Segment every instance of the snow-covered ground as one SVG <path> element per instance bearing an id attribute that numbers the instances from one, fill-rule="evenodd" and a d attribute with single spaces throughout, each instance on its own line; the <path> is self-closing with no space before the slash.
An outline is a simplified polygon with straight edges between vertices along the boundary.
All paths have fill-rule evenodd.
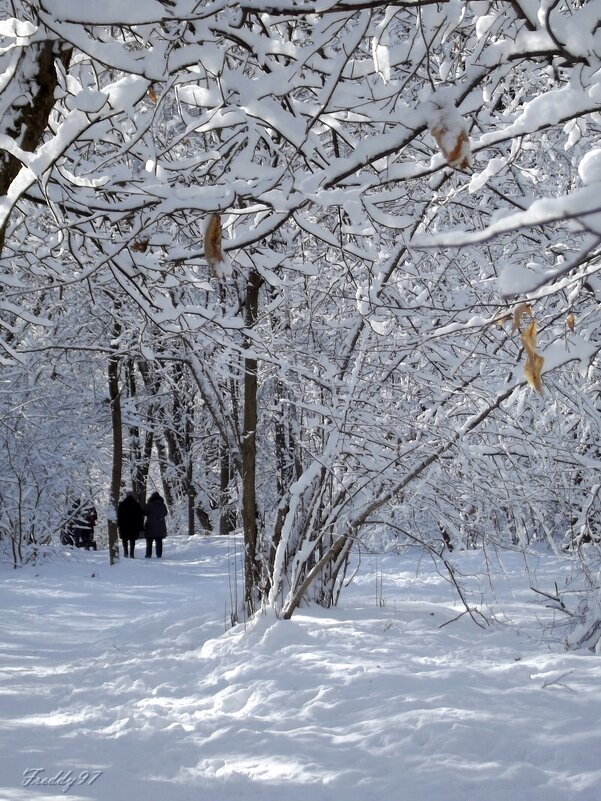
<path id="1" fill-rule="evenodd" d="M 266 615 L 230 630 L 227 625 L 241 560 L 231 539 L 167 539 L 164 560 L 125 560 L 109 569 L 106 553 L 80 553 L 16 571 L 0 565 L 0 798 L 4 801 L 34 801 L 64 798 L 106 801 L 377 801 L 599 801 L 601 797 L 601 660 L 587 653 L 564 653 L 558 640 L 542 635 L 540 618 L 550 620 L 548 611 L 532 603 L 529 581 L 548 591 L 563 574 L 568 560 L 542 555 L 529 558 L 530 576 L 519 554 L 461 553 L 452 556 L 472 594 L 496 622 L 482 631 L 465 615 L 452 622 L 462 609 L 447 579 L 415 551 L 383 557 L 363 556 L 356 578 L 334 610 L 302 609 L 287 623 Z M 485 560 L 493 560 L 494 587 L 484 575 Z"/>

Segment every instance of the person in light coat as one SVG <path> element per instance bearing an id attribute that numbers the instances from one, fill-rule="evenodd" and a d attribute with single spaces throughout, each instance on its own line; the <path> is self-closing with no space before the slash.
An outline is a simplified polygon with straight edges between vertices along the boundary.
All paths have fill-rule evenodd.
<path id="1" fill-rule="evenodd" d="M 144 529 L 146 541 L 146 558 L 151 558 L 152 554 L 152 545 L 154 540 L 155 545 L 156 557 L 161 559 L 163 547 L 163 540 L 167 535 L 166 521 L 167 509 L 163 499 L 158 492 L 154 492 L 150 497 L 144 509 L 144 513 L 146 520 Z"/>

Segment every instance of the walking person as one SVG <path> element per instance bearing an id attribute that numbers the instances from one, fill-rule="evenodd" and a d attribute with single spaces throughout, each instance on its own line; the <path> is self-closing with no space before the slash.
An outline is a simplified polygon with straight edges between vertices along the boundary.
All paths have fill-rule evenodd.
<path id="1" fill-rule="evenodd" d="M 158 492 L 154 492 L 150 497 L 144 509 L 144 514 L 146 517 L 145 527 L 146 549 L 146 558 L 151 558 L 152 554 L 152 545 L 154 540 L 155 545 L 156 557 L 161 559 L 162 555 L 163 540 L 166 536 L 167 532 L 165 519 L 167 515 L 167 509 L 163 499 Z"/>
<path id="2" fill-rule="evenodd" d="M 78 499 L 73 501 L 69 508 L 66 519 L 61 530 L 60 538 L 61 544 L 73 547 L 76 547 L 75 526 L 75 518 L 80 506 L 80 501 Z"/>
<path id="3" fill-rule="evenodd" d="M 78 548 L 83 548 L 89 551 L 91 547 L 95 550 L 97 549 L 96 543 L 94 537 L 94 530 L 97 520 L 97 511 L 91 499 L 82 503 L 78 498 L 73 503 L 69 513 L 68 534 L 73 544 Z"/>
<path id="4" fill-rule="evenodd" d="M 134 493 L 130 491 L 118 505 L 117 512 L 117 523 L 120 537 L 122 541 L 123 550 L 125 558 L 134 558 L 135 542 L 142 532 L 144 528 L 144 514 L 142 508 L 136 499 Z"/>

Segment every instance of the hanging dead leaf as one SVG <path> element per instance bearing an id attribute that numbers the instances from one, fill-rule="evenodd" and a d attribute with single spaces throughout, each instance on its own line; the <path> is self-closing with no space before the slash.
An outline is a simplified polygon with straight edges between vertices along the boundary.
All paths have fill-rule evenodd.
<path id="1" fill-rule="evenodd" d="M 536 320 L 533 320 L 521 336 L 526 353 L 526 359 L 524 367 L 524 374 L 528 383 L 541 394 L 543 394 L 542 381 L 542 369 L 544 362 L 544 358 L 536 352 L 537 325 Z"/>
<path id="2" fill-rule="evenodd" d="M 222 247 L 222 233 L 221 218 L 220 214 L 216 212 L 210 215 L 205 231 L 204 240 L 204 251 L 206 260 L 215 277 L 222 278 L 231 274 L 231 264 L 224 254 Z"/>
<path id="3" fill-rule="evenodd" d="M 149 244 L 149 239 L 141 239 L 133 242 L 131 246 L 131 250 L 135 252 L 146 252 Z"/>
<path id="4" fill-rule="evenodd" d="M 214 263 L 218 262 L 223 260 L 223 254 L 221 242 L 222 237 L 221 216 L 217 212 L 210 215 L 206 228 L 204 239 L 204 245 L 205 257 L 209 265 L 213 267 Z"/>
<path id="5" fill-rule="evenodd" d="M 539 354 L 536 353 L 532 355 L 528 354 L 524 368 L 524 374 L 527 381 L 530 385 L 542 395 L 543 393 L 541 373 L 544 362 L 544 358 Z"/>
<path id="6" fill-rule="evenodd" d="M 527 314 L 531 317 L 533 317 L 533 314 L 531 305 L 527 303 L 522 303 L 514 310 L 513 317 L 513 326 L 515 330 L 519 330 L 520 328 L 523 316 Z"/>
<path id="7" fill-rule="evenodd" d="M 464 170 L 471 166 L 472 162 L 469 137 L 463 125 L 449 125 L 444 117 L 440 122 L 431 127 L 431 132 L 448 165 L 452 167 Z"/>
<path id="8" fill-rule="evenodd" d="M 572 332 L 574 332 L 575 328 L 575 317 L 573 313 L 569 313 L 567 317 L 566 322 L 568 329 Z"/>
<path id="9" fill-rule="evenodd" d="M 147 94 L 149 98 L 153 103 L 157 103 L 158 101 L 158 96 L 156 91 L 154 87 L 150 86 L 147 92 Z"/>
<path id="10" fill-rule="evenodd" d="M 538 328 L 536 320 L 532 320 L 530 324 L 525 330 L 521 336 L 524 346 L 528 352 L 535 352 L 536 348 L 537 328 Z"/>

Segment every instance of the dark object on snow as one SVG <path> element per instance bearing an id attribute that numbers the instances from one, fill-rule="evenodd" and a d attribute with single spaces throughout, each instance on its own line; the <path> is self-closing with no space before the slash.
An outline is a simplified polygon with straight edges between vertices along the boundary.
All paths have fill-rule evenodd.
<path id="1" fill-rule="evenodd" d="M 61 544 L 67 546 L 74 547 L 75 541 L 71 529 L 69 522 L 67 522 L 62 529 L 60 533 L 60 540 Z"/>
<path id="2" fill-rule="evenodd" d="M 97 519 L 97 512 L 92 502 L 82 503 L 78 498 L 71 506 L 66 524 L 61 533 L 61 543 L 79 548 L 83 547 L 86 551 L 91 549 L 97 550 L 97 545 L 94 539 L 94 529 Z"/>
<path id="3" fill-rule="evenodd" d="M 166 521 L 167 509 L 162 497 L 156 492 L 150 496 L 149 500 L 144 509 L 144 513 L 146 520 L 144 529 L 146 541 L 146 558 L 151 558 L 152 554 L 152 543 L 155 542 L 156 554 L 157 558 L 161 558 L 162 554 L 162 539 L 167 536 Z"/>
<path id="4" fill-rule="evenodd" d="M 132 492 L 128 492 L 125 498 L 119 504 L 117 510 L 117 521 L 119 532 L 119 536 L 123 543 L 124 556 L 134 558 L 134 552 L 136 540 L 144 528 L 144 514 L 142 509 Z"/>

